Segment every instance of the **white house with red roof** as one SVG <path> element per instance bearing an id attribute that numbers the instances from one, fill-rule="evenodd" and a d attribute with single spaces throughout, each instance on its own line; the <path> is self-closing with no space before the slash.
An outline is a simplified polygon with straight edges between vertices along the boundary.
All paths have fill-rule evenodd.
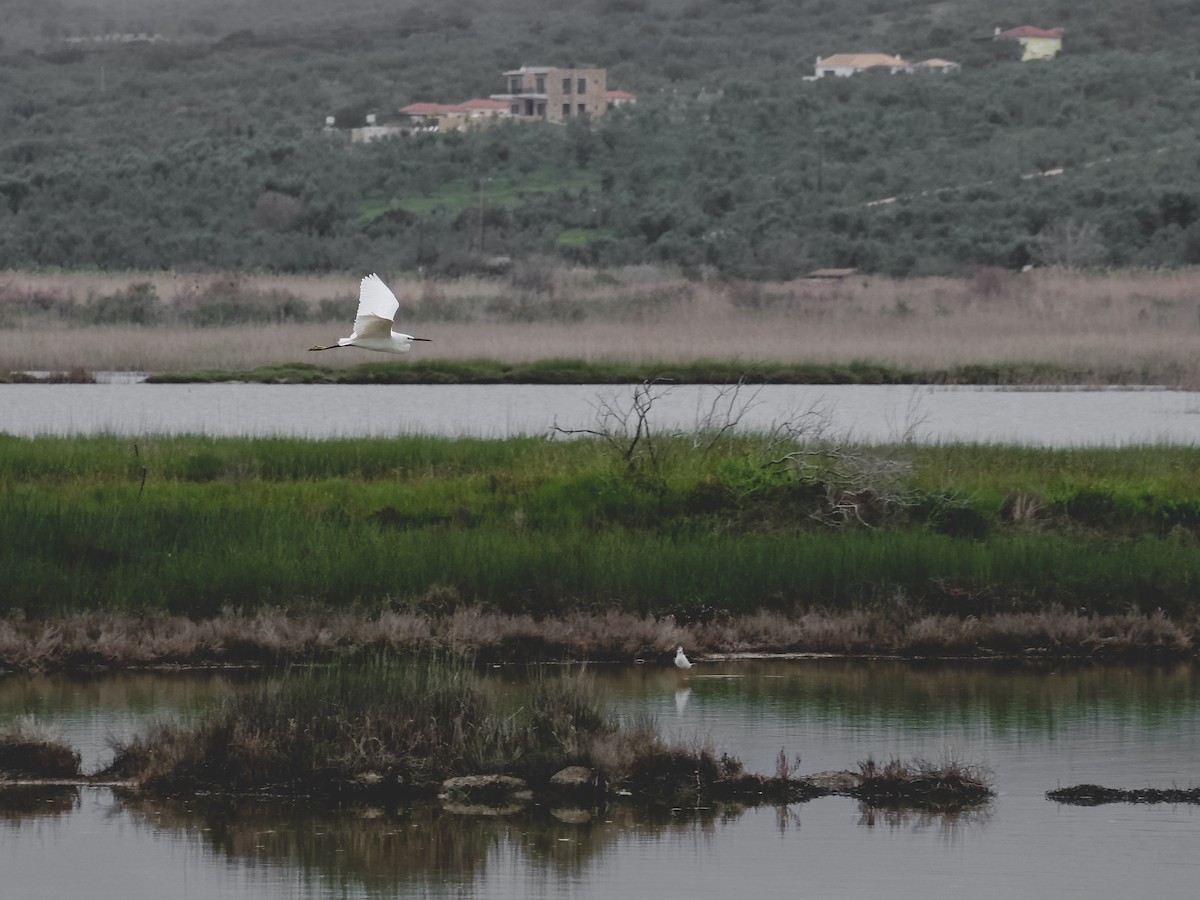
<path id="1" fill-rule="evenodd" d="M 912 70 L 911 64 L 899 57 L 882 53 L 849 53 L 847 54 L 835 54 L 825 58 L 818 57 L 815 66 L 815 78 L 822 78 L 827 76 L 846 77 L 867 71 L 884 71 L 890 74 L 907 73 Z"/>
<path id="2" fill-rule="evenodd" d="M 1026 25 L 1003 31 L 997 27 L 993 36 L 993 40 L 1016 40 L 1023 46 L 1022 61 L 1037 60 L 1046 60 L 1055 58 L 1062 48 L 1064 30 L 1060 28 L 1044 29 Z"/>

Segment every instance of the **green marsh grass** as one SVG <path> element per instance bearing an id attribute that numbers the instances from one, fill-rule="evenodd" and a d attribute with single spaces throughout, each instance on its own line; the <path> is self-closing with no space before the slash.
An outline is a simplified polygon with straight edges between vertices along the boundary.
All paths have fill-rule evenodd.
<path id="1" fill-rule="evenodd" d="M 1161 609 L 1173 616 L 1195 615 L 1200 563 L 1200 456 L 1191 449 L 1158 447 L 1068 452 L 998 447 L 883 447 L 869 451 L 907 460 L 907 504 L 887 527 L 829 527 L 812 516 L 819 491 L 798 488 L 793 472 L 765 466 L 760 438 L 739 436 L 701 453 L 689 438 L 664 438 L 657 462 L 632 471 L 600 440 L 398 438 L 312 442 L 288 439 L 147 438 L 8 438 L 0 439 L 4 612 L 37 617 L 92 610 L 213 616 L 221 610 L 300 606 L 407 610 L 438 590 L 490 611 L 539 616 L 613 609 L 644 615 L 707 607 L 742 616 L 763 609 L 794 613 L 818 608 L 847 611 L 901 595 L 931 612 L 971 615 L 1065 607 L 1104 613 Z"/>

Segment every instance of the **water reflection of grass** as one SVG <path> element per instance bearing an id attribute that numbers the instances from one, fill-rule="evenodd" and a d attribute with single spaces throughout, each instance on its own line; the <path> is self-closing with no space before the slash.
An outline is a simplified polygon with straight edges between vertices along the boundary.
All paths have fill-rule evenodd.
<path id="1" fill-rule="evenodd" d="M 1055 735 L 1070 727 L 1102 721 L 1148 729 L 1172 729 L 1200 714 L 1200 698 L 1194 665 L 1188 662 L 1160 665 L 1095 664 L 1089 661 L 922 661 L 867 659 L 816 659 L 793 663 L 774 661 L 709 662 L 705 668 L 729 668 L 742 676 L 735 680 L 711 680 L 704 683 L 704 700 L 735 708 L 766 709 L 814 727 L 847 723 L 890 721 L 901 727 L 938 732 L 946 728 L 986 727 L 997 734 Z M 621 691 L 621 678 L 614 672 L 611 690 Z"/>
<path id="2" fill-rule="evenodd" d="M 744 807 L 719 803 L 694 811 L 652 810 L 619 803 L 606 808 L 603 818 L 574 823 L 562 821 L 550 807 L 534 806 L 508 817 L 464 816 L 447 813 L 437 803 L 418 803 L 392 807 L 345 805 L 339 807 L 304 805 L 270 799 L 190 798 L 187 802 L 121 793 L 118 807 L 132 817 L 135 824 L 154 833 L 185 834 L 199 840 L 223 859 L 274 863 L 312 876 L 335 877 L 394 895 L 397 890 L 484 878 L 500 847 L 522 856 L 533 868 L 573 875 L 600 863 L 634 832 L 642 841 L 712 829 L 715 823 L 737 820 Z"/>

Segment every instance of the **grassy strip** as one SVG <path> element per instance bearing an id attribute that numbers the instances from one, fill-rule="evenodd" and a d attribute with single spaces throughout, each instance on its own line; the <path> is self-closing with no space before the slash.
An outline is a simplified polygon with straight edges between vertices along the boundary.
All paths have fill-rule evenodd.
<path id="1" fill-rule="evenodd" d="M 204 659 L 244 645 L 247 658 L 270 656 L 270 637 L 239 640 L 236 630 L 162 639 L 151 626 L 145 646 L 104 649 L 118 623 L 146 615 L 218 621 L 232 608 L 249 617 L 279 609 L 300 611 L 314 623 L 348 612 L 362 627 L 333 629 L 358 647 L 392 640 L 373 631 L 385 618 L 423 647 L 458 649 L 441 629 L 463 611 L 507 617 L 502 639 L 465 642 L 493 654 L 625 657 L 671 647 L 681 636 L 649 635 L 640 623 L 667 616 L 676 626 L 726 628 L 724 636 L 690 633 L 690 647 L 911 653 L 1194 653 L 1200 550 L 1200 453 L 1181 447 L 1064 451 L 1003 447 L 783 447 L 763 436 L 661 436 L 643 453 L 600 438 L 566 441 L 409 438 L 315 442 L 289 439 L 160 438 L 134 445 L 117 438 L 0 438 L 2 609 L 0 658 L 9 668 Z M 552 625 L 585 613 L 614 635 L 574 643 L 553 637 Z M 62 640 L 39 630 L 45 622 L 85 621 L 100 613 L 96 641 Z M 788 640 L 755 633 L 755 616 L 768 612 L 801 626 L 774 624 Z M 608 613 L 628 616 L 621 624 L 603 624 Z"/>
<path id="2" fill-rule="evenodd" d="M 1050 364 L 1004 364 L 959 366 L 943 369 L 905 369 L 864 360 L 843 364 L 748 363 L 737 359 L 647 363 L 553 358 L 524 362 L 505 362 L 488 359 L 457 360 L 430 359 L 399 363 L 368 363 L 344 369 L 297 363 L 262 367 L 241 371 L 209 370 L 159 373 L 149 376 L 147 382 L 162 384 L 233 382 L 283 384 L 635 384 L 658 379 L 684 384 L 855 384 L 918 384 L 1011 385 L 1095 383 L 1095 371 L 1075 371 Z M 1112 379 L 1124 380 L 1114 372 Z"/>

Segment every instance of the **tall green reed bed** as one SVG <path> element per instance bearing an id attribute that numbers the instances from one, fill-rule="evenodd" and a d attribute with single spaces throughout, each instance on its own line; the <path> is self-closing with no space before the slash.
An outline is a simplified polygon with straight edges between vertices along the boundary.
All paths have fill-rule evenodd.
<path id="1" fill-rule="evenodd" d="M 584 609 L 659 613 L 847 610 L 894 602 L 958 616 L 1067 607 L 1098 613 L 1162 610 L 1175 617 L 1195 615 L 1200 561 L 1200 451 L 1163 447 L 1065 451 L 983 446 L 808 447 L 799 466 L 765 436 L 657 437 L 653 454 L 623 455 L 607 440 L 397 438 L 361 440 L 158 438 L 0 438 L 0 613 L 41 617 L 93 610 L 211 615 L 228 608 L 418 609 L 433 594 L 442 603 L 543 616 Z M 847 456 L 859 463 L 849 483 L 841 476 Z"/>

